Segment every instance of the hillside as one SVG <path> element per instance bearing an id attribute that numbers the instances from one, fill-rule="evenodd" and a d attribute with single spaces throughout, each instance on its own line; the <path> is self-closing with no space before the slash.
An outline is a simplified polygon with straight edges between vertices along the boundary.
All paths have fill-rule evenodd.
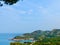
<path id="1" fill-rule="evenodd" d="M 23 34 L 23 37 L 28 38 L 34 38 L 35 40 L 39 39 L 39 37 L 49 38 L 56 37 L 60 37 L 60 29 L 54 29 L 50 31 L 48 31 L 36 30 L 36 31 L 29 33 L 27 33 Z M 17 36 L 13 38 L 19 39 L 18 38 L 22 36 Z"/>

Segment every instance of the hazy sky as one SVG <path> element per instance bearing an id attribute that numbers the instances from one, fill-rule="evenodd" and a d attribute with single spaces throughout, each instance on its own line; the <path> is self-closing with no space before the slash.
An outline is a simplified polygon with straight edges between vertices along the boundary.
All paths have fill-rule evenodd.
<path id="1" fill-rule="evenodd" d="M 16 33 L 20 33 L 31 32 L 35 30 L 41 30 L 39 29 L 44 30 L 50 30 L 56 28 L 60 28 L 60 0 L 26 0 L 22 1 L 24 2 L 20 1 L 17 3 L 11 6 L 5 5 L 2 7 L 0 7 L 0 33 L 14 33 L 12 32 Z"/>

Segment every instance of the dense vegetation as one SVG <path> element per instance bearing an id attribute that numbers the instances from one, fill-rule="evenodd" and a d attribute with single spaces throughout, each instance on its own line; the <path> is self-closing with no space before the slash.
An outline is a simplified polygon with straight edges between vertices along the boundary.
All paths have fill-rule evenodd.
<path id="1" fill-rule="evenodd" d="M 32 43 L 25 43 L 15 42 L 11 42 L 10 45 L 30 45 Z"/>
<path id="2" fill-rule="evenodd" d="M 42 37 L 46 38 L 59 37 L 60 35 L 60 29 L 54 29 L 51 31 L 46 31 L 38 30 L 31 33 L 27 33 L 23 34 L 23 37 L 28 38 L 35 38 L 33 39 L 38 40 L 40 36 L 40 39 Z M 22 36 L 15 36 L 14 38 L 18 39 L 18 38 Z"/>
<path id="3" fill-rule="evenodd" d="M 23 45 L 31 45 L 32 44 L 32 45 L 60 45 L 60 29 L 53 29 L 52 31 L 41 31 L 41 30 L 38 30 L 31 33 L 25 33 L 25 34 L 23 34 L 23 37 L 26 38 L 28 37 L 28 38 L 31 38 L 31 37 L 34 38 L 35 42 L 32 42 L 32 43 L 27 43 L 25 44 L 24 42 Z M 21 38 L 21 36 L 16 36 L 16 37 L 14 37 L 15 39 Z M 18 44 L 18 45 L 22 45 L 22 44 Z M 11 45 L 13 45 L 13 43 Z M 17 44 L 16 44 L 17 45 Z"/>
<path id="4" fill-rule="evenodd" d="M 0 5 L 0 6 L 4 6 L 3 5 L 1 2 L 4 2 L 4 4 L 11 5 L 12 5 L 18 2 L 20 0 L 0 0 Z"/>
<path id="5" fill-rule="evenodd" d="M 54 38 L 45 38 L 41 40 L 35 42 L 33 45 L 60 45 L 60 37 L 56 37 Z"/>
<path id="6" fill-rule="evenodd" d="M 10 43 L 10 45 L 32 45 L 30 44 L 35 45 L 60 45 L 60 37 L 56 37 L 54 38 L 40 38 L 40 40 L 35 41 L 37 42 L 27 43 L 22 43 L 18 42 Z M 41 41 L 41 39 L 42 39 L 42 40 Z"/>

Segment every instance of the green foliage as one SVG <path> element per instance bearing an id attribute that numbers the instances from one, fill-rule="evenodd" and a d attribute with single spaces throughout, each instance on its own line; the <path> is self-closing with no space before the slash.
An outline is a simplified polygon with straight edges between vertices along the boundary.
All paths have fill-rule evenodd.
<path id="1" fill-rule="evenodd" d="M 45 38 L 42 40 L 37 41 L 32 45 L 60 45 L 60 37 L 55 37 L 53 38 Z"/>
<path id="2" fill-rule="evenodd" d="M 31 45 L 60 45 L 60 29 L 54 29 L 51 31 L 44 31 L 38 30 L 31 33 L 27 33 L 23 34 L 23 37 L 27 38 L 30 37 L 34 38 L 36 41 L 37 42 L 32 42 L 33 44 Z M 18 38 L 16 39 L 23 38 L 21 36 L 17 36 L 14 38 Z M 26 45 L 30 45 L 32 43 L 26 43 Z M 23 45 L 25 45 L 24 43 Z"/>
<path id="3" fill-rule="evenodd" d="M 5 4 L 12 5 L 19 1 L 20 0 L 3 0 Z"/>
<path id="4" fill-rule="evenodd" d="M 1 2 L 2 1 L 5 3 L 3 4 L 12 5 L 18 2 L 20 0 L 0 0 L 0 5 L 0 6 L 4 6 L 3 5 Z"/>
<path id="5" fill-rule="evenodd" d="M 51 38 L 42 38 L 42 40 L 38 40 L 35 42 L 29 43 L 31 42 L 25 43 L 15 42 L 11 42 L 10 45 L 32 45 L 30 44 L 35 45 L 60 45 L 60 37 L 55 37 Z"/>
<path id="6" fill-rule="evenodd" d="M 31 43 L 30 42 L 26 43 L 15 42 L 11 42 L 10 45 L 30 45 Z"/>
<path id="7" fill-rule="evenodd" d="M 60 29 L 54 29 L 51 31 L 44 31 L 38 30 L 31 33 L 26 33 L 22 35 L 25 37 L 34 38 L 35 40 L 39 40 L 39 36 L 41 38 L 47 38 L 45 37 L 49 38 L 54 37 L 59 37 L 60 35 Z"/>
<path id="8" fill-rule="evenodd" d="M 18 42 L 11 42 L 10 45 L 25 45 L 25 44 Z"/>

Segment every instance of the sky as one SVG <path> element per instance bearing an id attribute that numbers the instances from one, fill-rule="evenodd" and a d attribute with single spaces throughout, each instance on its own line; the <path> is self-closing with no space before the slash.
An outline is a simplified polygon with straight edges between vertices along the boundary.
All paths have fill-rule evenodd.
<path id="1" fill-rule="evenodd" d="M 22 0 L 24 1 L 20 1 L 15 4 L 10 6 L 8 5 L 3 4 L 5 5 L 1 7 L 0 8 L 0 33 L 25 33 L 29 32 L 27 33 L 32 32 L 36 30 L 49 30 L 56 29 L 60 29 L 60 0 Z M 3 2 L 2 1 L 2 3 L 3 3 Z"/>

